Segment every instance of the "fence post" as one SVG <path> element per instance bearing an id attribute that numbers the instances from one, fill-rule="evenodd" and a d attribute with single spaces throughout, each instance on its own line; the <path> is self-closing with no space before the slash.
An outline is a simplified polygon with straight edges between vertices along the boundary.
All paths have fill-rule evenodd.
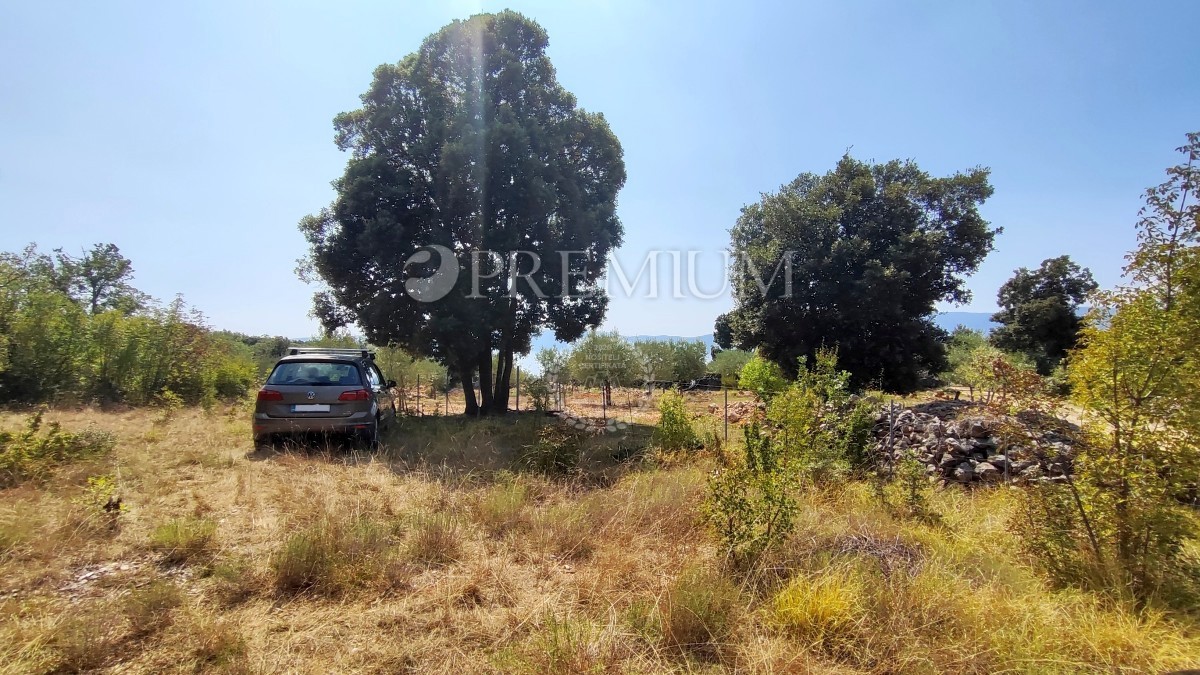
<path id="1" fill-rule="evenodd" d="M 728 442 L 728 387 L 722 387 L 724 395 L 724 438 L 725 442 Z"/>
<path id="2" fill-rule="evenodd" d="M 400 376 L 400 389 L 401 409 L 404 415 L 408 415 L 407 405 L 406 386 L 405 377 L 402 373 Z"/>
<path id="3" fill-rule="evenodd" d="M 520 369 L 519 364 L 516 368 L 516 399 L 515 408 L 518 413 L 520 412 Z"/>

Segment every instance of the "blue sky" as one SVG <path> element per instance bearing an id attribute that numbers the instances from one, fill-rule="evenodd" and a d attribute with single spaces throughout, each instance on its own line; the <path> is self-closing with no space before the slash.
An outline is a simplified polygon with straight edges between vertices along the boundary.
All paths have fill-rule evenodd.
<path id="1" fill-rule="evenodd" d="M 862 159 L 911 158 L 936 175 L 979 165 L 992 167 L 996 193 L 982 211 L 1005 234 L 970 285 L 976 297 L 967 310 L 992 311 L 997 288 L 1017 269 L 1066 252 L 1108 286 L 1117 282 L 1144 188 L 1159 182 L 1188 131 L 1200 130 L 1200 43 L 1193 38 L 1200 3 L 990 2 L 671 3 L 667 2 L 346 2 L 60 3 L 3 1 L 0 11 L 0 250 L 15 250 L 30 242 L 76 251 L 95 242 L 115 242 L 135 263 L 137 287 L 164 300 L 180 292 L 219 328 L 303 337 L 317 330 L 308 314 L 311 292 L 292 272 L 305 247 L 296 222 L 329 202 L 346 158 L 332 145 L 332 116 L 356 107 L 375 66 L 413 52 L 424 37 L 453 19 L 509 6 L 544 25 L 560 80 L 586 109 L 604 113 L 624 147 L 628 178 L 618 206 L 627 234 L 618 258 L 633 272 L 649 250 L 698 249 L 702 291 L 719 286 L 720 253 L 741 207 L 805 171 L 826 172 L 847 149 Z M 606 324 L 628 334 L 702 335 L 730 300 L 649 299 L 614 297 Z"/>

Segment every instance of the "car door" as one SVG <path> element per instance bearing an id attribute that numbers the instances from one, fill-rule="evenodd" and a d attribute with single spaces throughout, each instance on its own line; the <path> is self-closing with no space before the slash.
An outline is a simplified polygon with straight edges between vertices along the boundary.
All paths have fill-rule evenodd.
<path id="1" fill-rule="evenodd" d="M 370 362 L 366 368 L 368 381 L 375 395 L 381 421 L 385 425 L 389 425 L 394 421 L 395 415 L 394 399 L 391 391 L 386 385 L 386 380 L 376 364 Z"/>

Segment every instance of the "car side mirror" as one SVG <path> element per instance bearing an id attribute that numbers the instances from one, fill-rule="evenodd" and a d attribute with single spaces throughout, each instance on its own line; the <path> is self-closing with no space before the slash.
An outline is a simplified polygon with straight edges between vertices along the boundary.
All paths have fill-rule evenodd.
<path id="1" fill-rule="evenodd" d="M 385 384 L 386 388 L 393 388 L 397 387 L 397 382 L 394 380 L 387 380 Z"/>

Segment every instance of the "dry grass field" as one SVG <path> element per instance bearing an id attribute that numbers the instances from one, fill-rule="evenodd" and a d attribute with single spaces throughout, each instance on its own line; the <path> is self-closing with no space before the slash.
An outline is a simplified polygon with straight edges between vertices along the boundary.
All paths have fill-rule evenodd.
<path id="1" fill-rule="evenodd" d="M 522 468 L 539 429 L 560 422 L 531 413 L 484 421 L 445 417 L 405 418 L 377 452 L 322 443 L 259 451 L 251 446 L 247 411 L 57 410 L 45 417 L 71 431 L 92 428 L 113 433 L 117 444 L 108 454 L 73 462 L 0 491 L 0 672 L 402 672 L 493 673 L 660 672 L 834 673 L 1155 672 L 1200 665 L 1200 639 L 1194 622 L 1149 611 L 1138 615 L 1075 591 L 1051 591 L 1023 561 L 1010 528 L 1015 499 L 1010 490 L 936 492 L 929 503 L 938 519 L 917 521 L 905 517 L 863 485 L 804 495 L 795 533 L 758 574 L 744 578 L 723 571 L 714 539 L 700 517 L 713 448 L 685 457 L 658 455 L 649 445 L 653 408 L 627 405 L 629 429 L 584 440 L 575 473 L 551 478 Z M 709 408 L 721 394 L 690 395 L 701 435 L 715 445 L 723 430 Z M 580 394 L 567 403 L 582 414 L 597 414 L 598 397 Z M 25 415 L 2 413 L 0 429 L 19 429 Z"/>

